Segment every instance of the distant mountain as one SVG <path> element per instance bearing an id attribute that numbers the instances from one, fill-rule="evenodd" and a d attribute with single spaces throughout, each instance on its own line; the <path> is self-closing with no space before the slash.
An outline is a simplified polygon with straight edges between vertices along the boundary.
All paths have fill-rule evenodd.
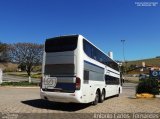
<path id="1" fill-rule="evenodd" d="M 160 57 L 155 57 L 157 58 L 142 59 L 140 60 L 128 61 L 124 64 L 126 65 L 122 64 L 126 67 L 127 67 L 127 73 L 130 74 L 138 74 L 145 73 L 149 73 L 150 68 L 159 69 L 160 67 Z M 145 63 L 145 68 L 143 64 Z"/>
<path id="2" fill-rule="evenodd" d="M 142 61 L 143 63 L 144 61 L 146 66 L 151 66 L 160 67 L 160 57 L 156 57 L 156 58 L 142 59 L 141 60 L 127 61 L 127 67 L 131 66 L 132 65 L 142 66 Z"/>

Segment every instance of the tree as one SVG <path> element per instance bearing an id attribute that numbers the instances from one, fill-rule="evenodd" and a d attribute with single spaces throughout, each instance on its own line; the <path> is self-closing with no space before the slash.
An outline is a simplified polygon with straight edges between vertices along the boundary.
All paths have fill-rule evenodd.
<path id="1" fill-rule="evenodd" d="M 0 60 L 1 62 L 5 62 L 8 61 L 8 56 L 7 52 L 8 48 L 7 50 L 7 44 L 0 42 Z"/>
<path id="2" fill-rule="evenodd" d="M 17 63 L 26 67 L 25 69 L 29 77 L 30 78 L 32 70 L 33 70 L 33 67 L 42 63 L 43 47 L 43 45 L 31 43 L 17 43 L 15 44 L 10 44 L 9 47 L 9 56 L 11 61 Z"/>

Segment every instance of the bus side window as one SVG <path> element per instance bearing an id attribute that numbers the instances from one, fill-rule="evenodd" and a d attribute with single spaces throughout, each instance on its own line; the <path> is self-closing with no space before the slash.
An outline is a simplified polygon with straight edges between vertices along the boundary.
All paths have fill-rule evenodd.
<path id="1" fill-rule="evenodd" d="M 106 74 L 105 77 L 105 84 L 107 84 Z"/>
<path id="2" fill-rule="evenodd" d="M 84 39 L 84 47 L 83 45 L 85 53 L 90 57 L 92 57 L 92 48 L 90 44 L 86 41 Z"/>
<path id="3" fill-rule="evenodd" d="M 105 84 L 108 84 L 109 83 L 109 79 L 107 75 L 105 75 Z"/>
<path id="4" fill-rule="evenodd" d="M 89 71 L 85 70 L 84 71 L 84 83 L 89 83 Z"/>

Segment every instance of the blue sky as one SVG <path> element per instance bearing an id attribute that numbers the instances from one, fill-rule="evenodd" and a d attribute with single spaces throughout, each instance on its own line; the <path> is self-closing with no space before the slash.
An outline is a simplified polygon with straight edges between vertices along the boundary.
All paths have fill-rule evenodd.
<path id="1" fill-rule="evenodd" d="M 123 60 L 123 53 L 121 40 L 125 40 L 124 49 L 125 47 L 125 54 L 126 60 L 134 60 L 139 59 L 150 58 L 160 56 L 160 0 L 0 0 L 0 41 L 7 43 L 27 42 L 38 43 L 44 43 L 45 39 L 48 38 L 68 34 L 81 34 L 105 52 L 113 51 L 114 55 L 114 59 L 119 60 Z M 159 2 L 155 7 L 140 7 L 136 6 L 135 2 Z"/>

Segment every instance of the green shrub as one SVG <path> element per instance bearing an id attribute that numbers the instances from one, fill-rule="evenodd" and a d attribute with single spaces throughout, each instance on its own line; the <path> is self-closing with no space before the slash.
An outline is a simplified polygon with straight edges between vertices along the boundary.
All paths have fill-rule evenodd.
<path id="1" fill-rule="evenodd" d="M 154 95 L 159 94 L 158 81 L 155 79 L 144 79 L 140 82 L 139 83 L 137 87 L 136 92 L 136 93 L 141 94 L 142 93 L 146 93 L 153 94 Z"/>

